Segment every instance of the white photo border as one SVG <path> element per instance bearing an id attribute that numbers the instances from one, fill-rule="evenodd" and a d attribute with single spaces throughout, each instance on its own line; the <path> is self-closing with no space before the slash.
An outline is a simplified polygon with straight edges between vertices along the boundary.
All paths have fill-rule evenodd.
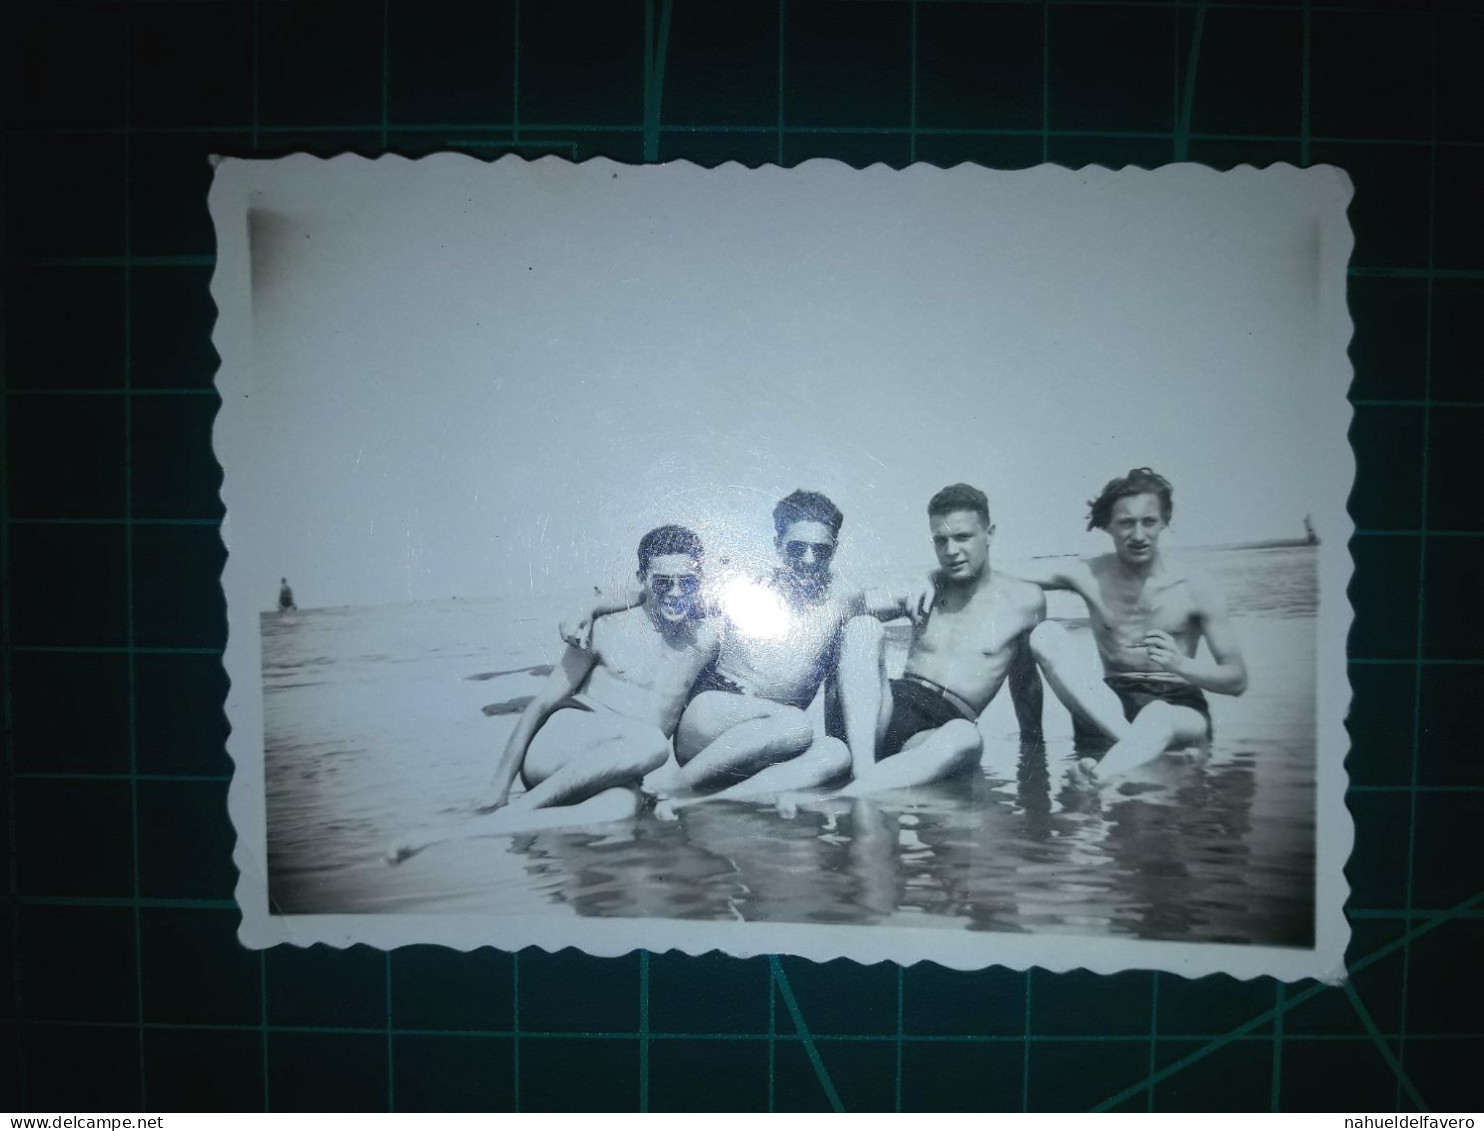
<path id="1" fill-rule="evenodd" d="M 215 426 L 215 449 L 224 470 L 222 532 L 229 551 L 222 577 L 230 628 L 223 663 L 230 678 L 228 750 L 235 767 L 227 800 L 235 831 L 241 942 L 252 949 L 282 944 L 391 947 L 430 943 L 466 950 L 490 945 L 506 951 L 576 947 L 593 956 L 621 956 L 636 949 L 697 955 L 716 950 L 739 958 L 785 953 L 819 961 L 846 958 L 860 963 L 929 961 L 962 971 L 992 966 L 1110 974 L 1131 969 L 1162 970 L 1193 978 L 1211 974 L 1343 982 L 1350 929 L 1343 910 L 1349 891 L 1344 871 L 1354 843 L 1353 821 L 1345 803 L 1349 741 L 1344 722 L 1351 701 L 1345 648 L 1353 614 L 1346 594 L 1353 567 L 1347 544 L 1354 527 L 1345 505 L 1354 479 L 1354 453 L 1329 476 L 1327 494 L 1313 515 L 1326 536 L 1318 554 L 1319 603 L 1316 626 L 1315 944 L 1312 949 L 1142 940 L 1133 938 L 961 931 L 893 926 L 451 914 L 274 915 L 269 903 L 261 647 L 255 594 L 234 553 L 234 510 L 245 503 L 235 471 L 254 456 L 243 445 L 238 416 L 252 393 L 251 266 L 247 212 L 253 192 L 281 177 L 314 177 L 328 169 L 374 179 L 380 167 L 409 165 L 408 158 L 343 156 L 327 159 L 298 154 L 273 160 L 217 159 L 209 203 L 219 246 L 210 290 L 219 313 L 212 340 L 222 360 L 216 382 L 223 404 Z M 1187 163 L 1148 171 L 1041 167 L 1009 173 L 972 166 L 849 169 L 838 161 L 813 160 L 791 169 L 748 169 L 732 163 L 707 171 L 686 162 L 634 167 L 595 157 L 579 166 L 593 175 L 662 178 L 675 168 L 717 178 L 842 176 L 848 178 L 1083 178 L 1096 186 L 1124 179 L 1174 192 L 1204 178 L 1242 175 L 1276 179 L 1316 199 L 1318 380 L 1333 394 L 1333 429 L 1348 452 L 1351 333 L 1345 285 L 1353 238 L 1345 213 L 1353 190 L 1344 171 L 1328 166 L 1300 169 L 1285 165 L 1226 173 Z M 512 155 L 488 163 L 462 154 L 438 154 L 417 161 L 429 173 L 465 176 L 477 165 L 493 183 L 511 170 L 569 161 L 549 156 L 533 162 Z"/>

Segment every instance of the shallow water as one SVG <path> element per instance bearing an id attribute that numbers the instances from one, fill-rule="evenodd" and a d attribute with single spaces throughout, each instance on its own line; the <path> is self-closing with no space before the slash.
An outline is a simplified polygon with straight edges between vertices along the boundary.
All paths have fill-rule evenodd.
<path id="1" fill-rule="evenodd" d="M 1315 555 L 1307 546 L 1191 553 L 1225 586 L 1251 673 L 1250 691 L 1240 699 L 1212 697 L 1216 737 L 1208 762 L 1169 757 L 1150 767 L 1136 794 L 1111 793 L 1094 810 L 1061 795 L 1072 756 L 1070 721 L 1047 692 L 1047 748 L 1021 751 L 1006 696 L 984 714 L 985 764 L 973 778 L 869 801 L 837 802 L 784 819 L 769 804 L 713 803 L 684 810 L 678 822 L 661 822 L 652 815 L 588 831 L 455 841 L 435 846 L 395 869 L 381 862 L 387 844 L 410 827 L 459 828 L 521 706 L 559 653 L 556 603 L 540 609 L 517 599 L 320 610 L 263 618 L 270 896 L 278 913 L 496 911 L 579 915 L 865 923 L 1307 946 L 1313 933 Z M 1079 602 L 1060 597 L 1051 607 L 1093 656 Z M 905 632 L 892 629 L 892 659 L 900 665 Z"/>

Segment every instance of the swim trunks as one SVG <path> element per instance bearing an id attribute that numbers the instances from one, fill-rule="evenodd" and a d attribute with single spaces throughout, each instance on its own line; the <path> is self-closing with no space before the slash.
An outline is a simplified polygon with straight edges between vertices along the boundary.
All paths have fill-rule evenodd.
<path id="1" fill-rule="evenodd" d="M 901 752 L 906 741 L 922 732 L 935 729 L 955 720 L 977 721 L 968 711 L 969 705 L 953 692 L 931 681 L 916 676 L 909 675 L 891 681 L 893 702 L 890 721 L 876 753 L 878 761 Z"/>
<path id="2" fill-rule="evenodd" d="M 713 665 L 705 668 L 697 678 L 690 691 L 687 702 L 693 701 L 699 695 L 708 691 L 719 691 L 724 693 L 741 695 L 746 694 L 745 690 L 729 678 L 719 673 Z"/>
<path id="3" fill-rule="evenodd" d="M 1205 719 L 1208 740 L 1212 735 L 1212 724 L 1208 702 L 1201 689 L 1182 681 L 1150 679 L 1133 673 L 1121 673 L 1105 677 L 1105 683 L 1118 696 L 1127 720 L 1132 722 L 1140 711 L 1150 703 L 1158 701 L 1195 710 Z"/>

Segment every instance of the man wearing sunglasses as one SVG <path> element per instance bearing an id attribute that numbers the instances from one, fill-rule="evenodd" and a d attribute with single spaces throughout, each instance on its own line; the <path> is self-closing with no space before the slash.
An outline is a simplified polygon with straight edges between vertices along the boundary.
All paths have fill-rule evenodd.
<path id="1" fill-rule="evenodd" d="M 716 601 L 724 633 L 718 661 L 699 678 L 676 735 L 676 755 L 680 768 L 677 795 L 660 805 L 659 815 L 701 800 L 760 797 L 820 787 L 848 773 L 851 758 L 838 725 L 821 735 L 807 712 L 822 686 L 828 686 L 827 701 L 832 706 L 839 696 L 834 681 L 848 621 L 869 613 L 865 591 L 837 577 L 832 568 L 844 515 L 825 494 L 799 489 L 779 501 L 773 510 L 774 546 L 780 562 L 767 576 L 730 578 L 719 590 Z"/>
<path id="2" fill-rule="evenodd" d="M 662 818 L 687 805 L 706 800 L 759 797 L 813 789 L 845 776 L 852 762 L 839 725 L 830 726 L 831 736 L 818 735 L 807 710 L 825 683 L 832 718 L 839 718 L 835 675 L 851 618 L 877 613 L 896 617 L 905 605 L 903 599 L 873 596 L 837 578 L 831 569 L 844 516 L 832 501 L 821 493 L 798 489 L 777 503 L 773 515 L 778 566 L 764 577 L 735 576 L 718 585 L 707 602 L 723 633 L 719 658 L 698 678 L 676 733 L 675 750 L 679 771 L 672 793 L 656 810 Z M 602 596 L 597 605 L 561 630 L 570 644 L 582 645 L 589 627 L 622 603 Z"/>
<path id="3" fill-rule="evenodd" d="M 476 805 L 486 812 L 461 829 L 459 836 L 500 835 L 624 819 L 638 812 L 640 779 L 667 761 L 672 737 L 697 676 L 716 660 L 720 633 L 698 607 L 702 584 L 702 544 L 695 532 L 671 524 L 649 531 L 639 543 L 637 579 L 645 598 L 642 605 L 603 619 L 596 625 L 588 649 L 568 648 L 537 694 L 523 710 L 505 746 L 489 786 Z M 392 861 L 403 859 L 440 837 L 407 840 L 392 851 Z M 511 797 L 517 775 L 526 789 Z"/>

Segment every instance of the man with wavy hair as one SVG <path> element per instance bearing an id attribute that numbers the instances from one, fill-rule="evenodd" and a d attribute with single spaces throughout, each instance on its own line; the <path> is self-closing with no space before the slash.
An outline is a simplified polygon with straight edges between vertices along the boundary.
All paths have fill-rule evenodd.
<path id="1" fill-rule="evenodd" d="M 1159 542 L 1173 515 L 1173 489 L 1169 481 L 1146 466 L 1109 481 L 1089 506 L 1088 530 L 1099 529 L 1110 535 L 1113 552 L 1027 577 L 1044 588 L 1073 590 L 1087 602 L 1093 635 L 1103 667 L 1102 680 L 1091 675 L 1060 626 L 1047 620 L 1031 634 L 1031 649 L 1054 692 L 1072 713 L 1080 734 L 1091 733 L 1110 745 L 1100 759 L 1083 758 L 1077 771 L 1092 785 L 1125 773 L 1171 749 L 1207 743 L 1212 731 L 1206 692 L 1240 696 L 1247 687 L 1247 672 L 1222 593 L 1208 576 L 1163 553 Z M 1203 639 L 1210 656 L 1198 654 Z"/>

